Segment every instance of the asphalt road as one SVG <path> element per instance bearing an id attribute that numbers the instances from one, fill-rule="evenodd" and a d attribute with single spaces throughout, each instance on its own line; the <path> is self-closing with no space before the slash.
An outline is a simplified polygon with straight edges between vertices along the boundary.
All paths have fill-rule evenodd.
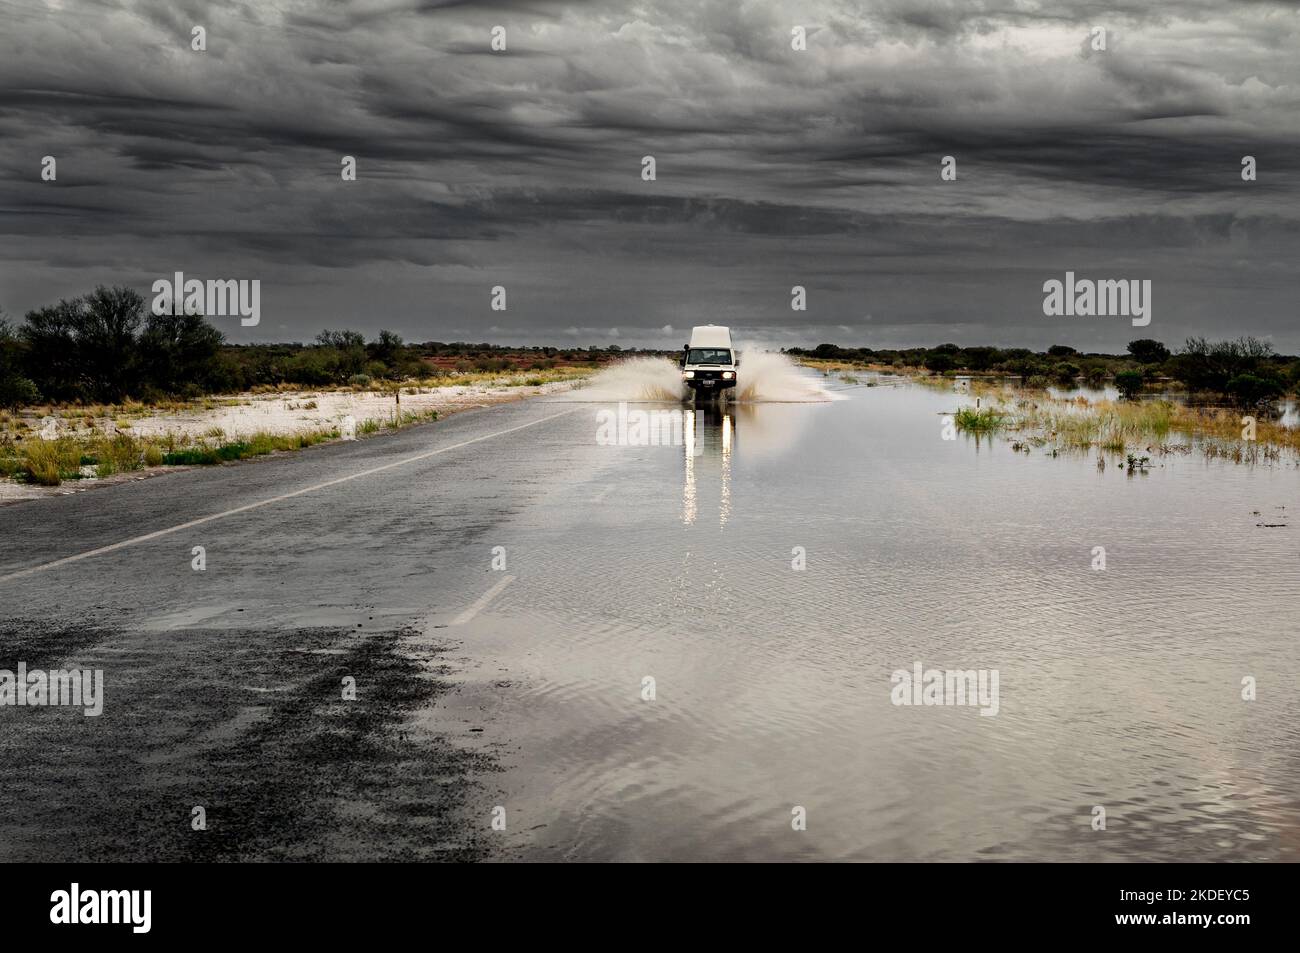
<path id="1" fill-rule="evenodd" d="M 495 534 L 503 522 L 553 489 L 533 473 L 539 456 L 560 469 L 590 454 L 589 441 L 574 441 L 563 425 L 581 406 L 526 401 L 461 414 L 407 431 L 229 466 L 202 468 L 0 509 L 0 667 L 103 669 L 104 711 L 96 718 L 66 707 L 0 707 L 0 756 L 8 767 L 0 799 L 0 860 L 479 858 L 489 852 L 490 816 L 464 812 L 467 794 L 489 792 L 494 764 L 471 714 L 422 727 L 410 718 L 447 693 L 444 626 L 463 624 L 504 587 L 490 563 Z M 195 569 L 195 547 L 203 547 L 204 569 Z"/>

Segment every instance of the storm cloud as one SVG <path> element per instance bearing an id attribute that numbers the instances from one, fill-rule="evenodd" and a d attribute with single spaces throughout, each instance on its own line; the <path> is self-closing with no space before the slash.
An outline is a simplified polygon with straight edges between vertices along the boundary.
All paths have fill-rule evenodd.
<path id="1" fill-rule="evenodd" d="M 10 316 L 107 282 L 147 287 L 164 274 L 261 279 L 263 324 L 251 329 L 215 319 L 231 340 L 307 340 L 323 327 L 396 330 L 408 339 L 676 347 L 692 323 L 729 323 L 753 344 L 882 346 L 984 343 L 1119 350 L 1136 335 L 1177 343 L 1190 334 L 1269 336 L 1281 351 L 1300 351 L 1294 262 L 1300 249 L 1300 18 L 1293 3 L 924 2 L 587 2 L 449 3 L 386 0 L 212 4 L 183 0 L 0 0 L 0 307 Z M 1044 317 L 1042 283 L 1069 270 L 1090 277 L 1152 280 L 1153 322 L 1138 335 L 1124 320 Z M 790 310 L 791 286 L 807 287 L 808 311 Z M 508 311 L 490 310 L 492 286 L 508 288 Z M 357 181 L 341 180 L 342 156 L 356 156 Z M 1242 181 L 1241 159 L 1256 157 L 1258 181 Z M 656 157 L 657 180 L 642 181 L 642 156 Z M 505 27 L 507 50 L 490 49 L 492 27 Z M 956 159 L 957 181 L 941 181 L 940 161 Z M 45 155 L 57 158 L 57 180 L 40 178 Z M 207 51 L 191 50 L 193 27 L 205 27 Z M 791 49 L 794 26 L 805 28 L 807 50 Z M 1106 29 L 1106 50 L 1094 49 L 1093 28 Z"/>

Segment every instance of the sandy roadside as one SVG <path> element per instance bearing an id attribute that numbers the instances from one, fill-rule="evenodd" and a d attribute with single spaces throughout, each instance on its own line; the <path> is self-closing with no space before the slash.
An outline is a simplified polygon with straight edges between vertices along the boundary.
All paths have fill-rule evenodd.
<path id="1" fill-rule="evenodd" d="M 127 428 L 106 420 L 99 426 L 107 432 L 121 431 L 136 437 L 153 438 L 171 436 L 193 440 L 232 441 L 262 433 L 289 435 L 338 428 L 348 416 L 354 419 L 359 439 L 364 439 L 366 424 L 372 422 L 382 430 L 390 428 L 396 413 L 423 415 L 436 411 L 441 418 L 463 410 L 565 392 L 583 384 L 584 380 L 566 380 L 534 386 L 472 385 L 402 388 L 399 402 L 391 392 L 326 389 L 285 393 L 230 395 L 213 408 L 149 414 L 132 418 Z M 84 479 L 68 480 L 56 487 L 44 487 L 0 478 L 0 505 L 69 494 L 159 476 L 191 467 L 161 466 L 115 474 L 103 479 L 94 477 L 92 468 L 84 468 Z M 59 435 L 69 432 L 60 428 Z"/>

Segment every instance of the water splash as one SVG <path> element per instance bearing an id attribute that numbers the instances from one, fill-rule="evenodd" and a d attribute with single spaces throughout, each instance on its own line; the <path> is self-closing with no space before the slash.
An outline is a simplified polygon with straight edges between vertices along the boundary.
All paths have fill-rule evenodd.
<path id="1" fill-rule="evenodd" d="M 688 397 L 688 388 L 681 382 L 679 365 L 667 358 L 639 357 L 620 361 L 596 373 L 587 385 L 572 392 L 568 399 L 586 401 L 679 401 Z M 814 402 L 834 399 L 821 383 L 783 354 L 761 351 L 741 352 L 738 386 L 726 396 L 729 400 L 739 402 Z"/>
<path id="2" fill-rule="evenodd" d="M 780 353 L 757 351 L 742 351 L 734 400 L 750 402 L 806 402 L 832 400 L 831 396 L 817 379 L 811 377 L 788 357 Z"/>
<path id="3" fill-rule="evenodd" d="M 596 373 L 588 385 L 574 392 L 571 397 L 585 401 L 681 401 L 685 395 L 686 389 L 681 380 L 680 370 L 676 364 L 665 358 L 639 357 L 620 361 Z"/>

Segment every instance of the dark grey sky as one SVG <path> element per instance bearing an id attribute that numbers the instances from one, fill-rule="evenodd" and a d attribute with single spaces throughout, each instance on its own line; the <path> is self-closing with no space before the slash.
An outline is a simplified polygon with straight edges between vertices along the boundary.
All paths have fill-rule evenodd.
<path id="1" fill-rule="evenodd" d="M 392 328 L 408 339 L 678 347 L 692 323 L 730 323 L 745 341 L 767 345 L 988 343 L 1120 350 L 1133 337 L 1267 335 L 1281 351 L 1299 352 L 1296 263 L 1300 250 L 1300 16 L 1294 3 L 887 0 L 883 2 L 593 2 L 447 3 L 410 1 L 206 3 L 182 0 L 0 0 L 0 305 L 10 316 L 105 282 L 147 287 L 160 275 L 262 279 L 262 325 L 214 318 L 232 341 L 308 339 L 323 327 Z M 1142 330 L 1122 318 L 1044 317 L 1042 283 L 1069 270 L 1083 277 L 1151 279 L 1154 320 Z M 1258 157 L 1259 181 L 1241 181 L 1241 156 Z M 508 311 L 489 310 L 491 286 L 507 287 Z M 358 181 L 340 180 L 342 155 L 358 157 Z M 789 309 L 793 284 L 807 286 L 808 311 Z M 57 182 L 40 181 L 41 156 L 57 157 Z M 508 52 L 489 51 L 492 26 L 505 26 Z M 958 181 L 940 181 L 941 156 L 957 158 Z M 190 51 L 192 26 L 206 27 L 208 52 Z M 656 156 L 658 181 L 641 181 L 641 158 Z M 807 51 L 791 50 L 792 26 L 807 28 Z M 1107 29 L 1107 51 L 1092 51 L 1090 29 Z"/>

